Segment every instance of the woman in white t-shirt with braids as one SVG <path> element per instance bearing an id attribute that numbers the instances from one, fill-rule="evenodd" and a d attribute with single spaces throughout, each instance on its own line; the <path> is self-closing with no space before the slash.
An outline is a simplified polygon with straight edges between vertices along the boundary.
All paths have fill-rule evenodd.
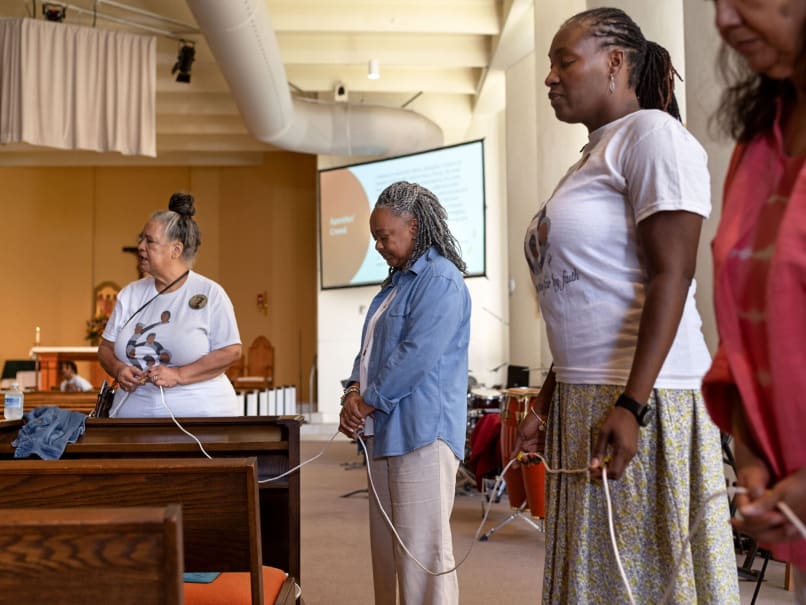
<path id="1" fill-rule="evenodd" d="M 528 227 L 525 248 L 545 321 L 554 364 L 540 395 L 540 405 L 550 406 L 545 453 L 551 467 L 591 468 L 590 475 L 549 475 L 543 604 L 628 603 L 626 590 L 618 576 L 609 534 L 601 473 L 605 462 L 613 504 L 615 529 L 620 555 L 632 591 L 642 603 L 659 603 L 668 584 L 674 584 L 673 603 L 739 603 L 738 588 L 726 497 L 712 502 L 676 577 L 671 577 L 680 542 L 710 495 L 724 489 L 719 433 L 706 412 L 698 386 L 710 362 L 694 300 L 694 273 L 701 223 L 710 211 L 710 185 L 705 151 L 681 124 L 673 89 L 674 70 L 667 50 L 645 39 L 638 26 L 621 10 L 604 8 L 583 12 L 569 19 L 555 35 L 549 55 L 551 66 L 545 82 L 553 109 L 561 121 L 586 125 L 590 141 Z M 539 421 L 530 414 L 520 427 L 515 450 L 535 451 Z"/>

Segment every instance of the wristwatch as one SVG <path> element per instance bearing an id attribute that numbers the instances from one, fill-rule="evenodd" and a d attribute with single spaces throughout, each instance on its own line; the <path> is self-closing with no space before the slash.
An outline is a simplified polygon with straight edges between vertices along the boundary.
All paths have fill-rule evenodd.
<path id="1" fill-rule="evenodd" d="M 648 405 L 643 405 L 622 393 L 616 401 L 615 406 L 624 408 L 631 412 L 635 417 L 639 425 L 643 427 L 648 425 L 650 418 L 649 414 L 652 408 Z"/>

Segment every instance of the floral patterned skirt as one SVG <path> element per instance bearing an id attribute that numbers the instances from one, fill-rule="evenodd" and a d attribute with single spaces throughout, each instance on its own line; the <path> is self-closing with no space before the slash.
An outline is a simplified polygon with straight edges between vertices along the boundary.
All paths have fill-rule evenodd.
<path id="1" fill-rule="evenodd" d="M 739 595 L 727 497 L 720 497 L 705 503 L 711 495 L 726 488 L 718 428 L 710 420 L 699 391 L 655 389 L 650 403 L 653 407 L 649 426 L 641 428 L 637 453 L 620 480 L 609 482 L 616 538 L 620 557 L 637 605 L 657 605 L 670 582 L 676 586 L 670 603 L 682 605 L 739 604 Z M 605 497 L 600 480 L 592 481 L 584 474 L 547 475 L 546 528 L 546 557 L 543 594 L 543 605 L 622 605 L 630 602 L 619 573 L 609 535 Z M 546 448 L 550 467 L 580 468 L 589 465 L 595 432 L 624 387 L 611 385 L 575 385 L 558 383 L 551 406 Z M 670 577 L 682 543 L 703 505 L 708 509 L 685 553 L 677 578 Z"/>

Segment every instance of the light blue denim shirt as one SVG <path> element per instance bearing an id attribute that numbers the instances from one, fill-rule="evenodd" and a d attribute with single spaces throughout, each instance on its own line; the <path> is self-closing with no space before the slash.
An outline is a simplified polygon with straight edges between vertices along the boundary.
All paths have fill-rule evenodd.
<path id="1" fill-rule="evenodd" d="M 464 457 L 467 409 L 468 361 L 471 301 L 461 273 L 454 264 L 432 247 L 417 260 L 408 271 L 395 273 L 390 283 L 375 296 L 368 310 L 362 333 L 362 351 L 366 337 L 367 322 L 394 288 L 397 292 L 389 307 L 376 323 L 373 343 L 368 364 L 368 385 L 362 385 L 364 401 L 375 408 L 374 449 L 376 457 L 405 454 L 440 439 L 447 443 L 459 460 Z M 360 351 L 355 360 L 350 382 L 359 382 Z"/>

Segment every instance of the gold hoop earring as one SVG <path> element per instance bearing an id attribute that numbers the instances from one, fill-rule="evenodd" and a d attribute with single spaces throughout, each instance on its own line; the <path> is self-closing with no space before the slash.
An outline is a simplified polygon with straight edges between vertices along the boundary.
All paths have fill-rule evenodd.
<path id="1" fill-rule="evenodd" d="M 610 72 L 608 89 L 610 94 L 612 94 L 615 92 L 616 84 L 615 80 L 615 76 L 612 72 L 611 74 Z"/>

